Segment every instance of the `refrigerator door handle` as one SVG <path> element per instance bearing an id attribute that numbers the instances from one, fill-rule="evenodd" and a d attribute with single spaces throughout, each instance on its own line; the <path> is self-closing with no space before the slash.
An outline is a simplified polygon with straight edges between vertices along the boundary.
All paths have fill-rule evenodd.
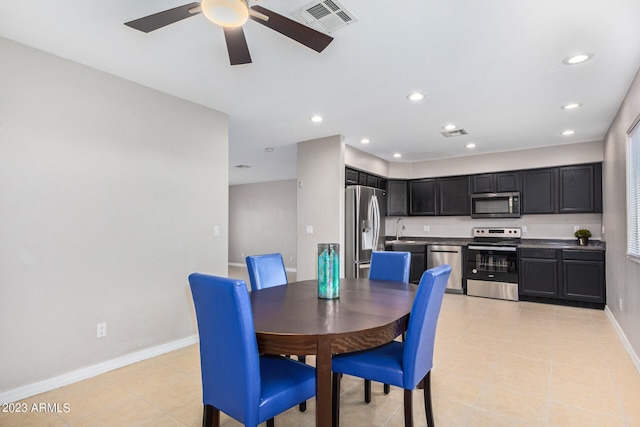
<path id="1" fill-rule="evenodd" d="M 377 250 L 378 248 L 380 229 L 380 212 L 378 200 L 375 194 L 372 197 L 372 204 L 373 212 L 372 212 L 374 220 L 374 232 L 372 250 Z"/>

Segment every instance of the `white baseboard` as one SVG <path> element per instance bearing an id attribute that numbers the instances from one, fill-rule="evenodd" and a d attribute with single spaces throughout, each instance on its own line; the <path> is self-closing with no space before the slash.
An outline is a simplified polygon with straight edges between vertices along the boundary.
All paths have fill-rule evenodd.
<path id="1" fill-rule="evenodd" d="M 144 360 L 151 358 L 176 350 L 189 346 L 198 342 L 198 335 L 193 335 L 188 337 L 132 353 L 94 365 L 73 371 L 56 377 L 23 386 L 4 392 L 0 393 L 0 403 L 8 403 L 20 400 L 86 379 Z"/>
<path id="2" fill-rule="evenodd" d="M 640 359 L 634 350 L 627 338 L 624 332 L 618 323 L 608 306 L 606 306 L 605 311 L 624 347 L 631 359 L 638 372 L 640 373 Z"/>

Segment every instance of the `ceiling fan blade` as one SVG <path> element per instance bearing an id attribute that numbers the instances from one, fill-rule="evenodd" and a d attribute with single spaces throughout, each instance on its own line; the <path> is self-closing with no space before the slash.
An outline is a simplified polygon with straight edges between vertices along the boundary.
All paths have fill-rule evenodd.
<path id="1" fill-rule="evenodd" d="M 201 12 L 199 1 L 191 3 L 153 14 L 148 16 L 124 23 L 126 25 L 140 31 L 147 33 L 187 18 L 195 15 Z"/>
<path id="2" fill-rule="evenodd" d="M 318 52 L 322 52 L 331 42 L 333 38 L 325 34 L 283 16 L 272 11 L 256 5 L 250 8 L 268 17 L 266 21 L 250 15 L 251 19 L 276 31 Z"/>
<path id="3" fill-rule="evenodd" d="M 236 65 L 252 63 L 250 54 L 243 29 L 240 25 L 239 27 L 223 27 L 228 52 L 231 65 Z"/>

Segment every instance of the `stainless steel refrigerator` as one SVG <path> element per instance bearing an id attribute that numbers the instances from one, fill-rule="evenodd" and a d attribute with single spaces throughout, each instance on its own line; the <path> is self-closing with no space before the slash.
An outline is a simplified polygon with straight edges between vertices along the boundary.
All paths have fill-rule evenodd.
<path id="1" fill-rule="evenodd" d="M 377 250 L 383 251 L 385 240 L 386 191 L 379 189 L 363 186 L 347 186 L 345 192 L 345 222 L 345 243 L 344 254 L 346 278 L 368 278 L 372 251 Z"/>

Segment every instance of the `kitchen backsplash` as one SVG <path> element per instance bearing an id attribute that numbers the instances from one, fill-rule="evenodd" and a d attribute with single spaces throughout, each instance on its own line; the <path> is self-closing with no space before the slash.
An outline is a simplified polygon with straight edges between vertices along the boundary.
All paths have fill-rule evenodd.
<path id="1" fill-rule="evenodd" d="M 539 215 L 526 215 L 520 218 L 510 219 L 506 218 L 485 220 L 454 216 L 450 217 L 408 216 L 401 217 L 406 227 L 401 236 L 426 237 L 471 237 L 472 227 L 522 227 L 522 238 L 574 239 L 574 226 L 591 230 L 593 239 L 602 239 L 602 214 L 590 214 L 561 214 Z M 396 222 L 399 217 L 386 217 L 385 224 L 385 236 L 396 236 Z"/>

